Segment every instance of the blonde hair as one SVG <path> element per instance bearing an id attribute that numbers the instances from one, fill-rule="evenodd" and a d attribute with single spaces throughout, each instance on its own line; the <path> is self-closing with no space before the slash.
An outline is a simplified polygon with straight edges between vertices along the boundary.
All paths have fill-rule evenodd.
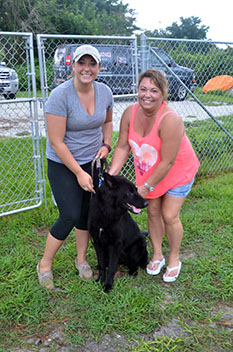
<path id="1" fill-rule="evenodd" d="M 164 100 L 167 100 L 168 88 L 168 83 L 167 79 L 163 73 L 155 69 L 149 69 L 145 71 L 141 73 L 140 72 L 138 83 L 138 89 L 141 83 L 144 78 L 150 78 L 151 81 L 161 90 Z"/>

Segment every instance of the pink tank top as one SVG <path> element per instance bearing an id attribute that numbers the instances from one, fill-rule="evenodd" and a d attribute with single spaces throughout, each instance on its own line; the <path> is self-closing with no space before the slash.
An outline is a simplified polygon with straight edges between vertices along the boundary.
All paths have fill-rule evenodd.
<path id="1" fill-rule="evenodd" d="M 132 150 L 134 158 L 134 163 L 136 178 L 136 182 L 137 186 L 142 185 L 150 176 L 155 170 L 161 160 L 160 150 L 161 152 L 161 140 L 158 134 L 158 127 L 165 116 L 171 112 L 167 112 L 162 115 L 162 112 L 166 102 L 163 102 L 158 112 L 152 129 L 148 135 L 144 137 L 139 136 L 134 129 L 134 125 L 136 113 L 140 105 L 136 104 L 133 106 L 131 119 L 129 129 L 128 140 Z M 146 198 L 156 198 L 162 196 L 170 189 L 184 185 L 190 182 L 197 172 L 200 165 L 198 159 L 186 134 L 182 138 L 181 144 L 174 164 L 169 171 L 165 178 L 156 185 L 153 191 L 149 192 Z"/>

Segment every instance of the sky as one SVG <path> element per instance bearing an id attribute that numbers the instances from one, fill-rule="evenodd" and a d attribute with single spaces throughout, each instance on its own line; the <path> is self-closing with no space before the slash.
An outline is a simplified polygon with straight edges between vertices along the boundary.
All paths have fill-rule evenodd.
<path id="1" fill-rule="evenodd" d="M 129 4 L 129 8 L 136 10 L 136 16 L 137 18 L 136 25 L 142 29 L 155 30 L 164 29 L 169 26 L 174 22 L 179 23 L 179 18 L 182 17 L 186 18 L 191 16 L 198 17 L 202 20 L 200 25 L 209 26 L 209 29 L 207 33 L 207 39 L 210 39 L 214 41 L 229 42 L 233 42 L 233 0 L 222 0 L 218 1 L 210 0 L 196 0 L 192 1 L 188 0 L 121 0 L 125 4 Z"/>

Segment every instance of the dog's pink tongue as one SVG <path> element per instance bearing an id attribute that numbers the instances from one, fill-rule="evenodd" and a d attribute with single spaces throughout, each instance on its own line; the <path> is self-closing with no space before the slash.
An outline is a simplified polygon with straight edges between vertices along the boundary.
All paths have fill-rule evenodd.
<path id="1" fill-rule="evenodd" d="M 133 211 L 134 213 L 138 213 L 137 214 L 141 212 L 141 209 L 137 208 L 136 207 L 132 205 Z"/>

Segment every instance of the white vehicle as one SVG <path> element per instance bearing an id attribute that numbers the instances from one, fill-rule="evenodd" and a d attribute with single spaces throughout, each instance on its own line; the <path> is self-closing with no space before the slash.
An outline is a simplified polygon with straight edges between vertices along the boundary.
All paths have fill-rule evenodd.
<path id="1" fill-rule="evenodd" d="M 6 100 L 7 99 L 16 99 L 16 93 L 18 89 L 19 85 L 18 75 L 17 74 L 15 70 L 8 67 L 7 67 L 5 62 L 0 62 L 0 94 L 4 96 Z"/>

